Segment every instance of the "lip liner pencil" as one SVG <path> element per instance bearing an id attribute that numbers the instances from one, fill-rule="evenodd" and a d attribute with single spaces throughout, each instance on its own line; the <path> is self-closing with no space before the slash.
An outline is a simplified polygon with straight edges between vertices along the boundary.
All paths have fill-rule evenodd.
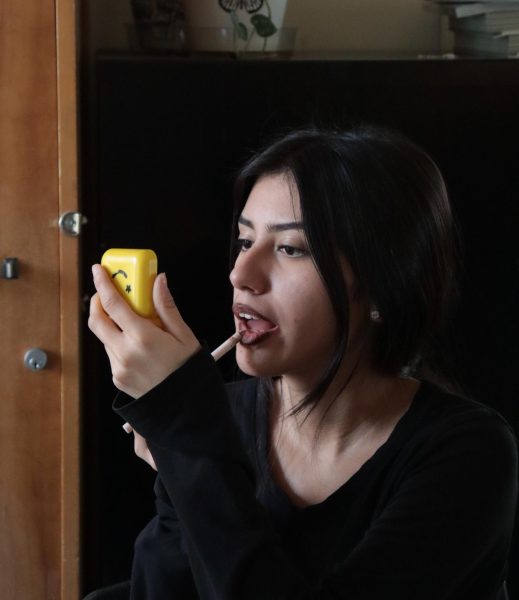
<path id="1" fill-rule="evenodd" d="M 234 348 L 241 339 L 243 333 L 236 332 L 226 340 L 219 346 L 211 352 L 211 355 L 215 361 L 217 361 L 230 351 L 233 347 Z M 131 433 L 133 430 L 129 423 L 124 423 L 122 427 L 127 433 Z"/>
<path id="2" fill-rule="evenodd" d="M 233 348 L 238 344 L 242 337 L 242 332 L 235 332 L 235 333 L 214 350 L 211 353 L 211 355 L 215 361 L 217 361 L 230 351 Z"/>

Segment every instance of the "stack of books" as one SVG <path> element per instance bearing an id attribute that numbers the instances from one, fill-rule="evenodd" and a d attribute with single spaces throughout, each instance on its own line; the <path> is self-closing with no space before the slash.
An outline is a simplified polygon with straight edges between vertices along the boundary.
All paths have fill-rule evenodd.
<path id="1" fill-rule="evenodd" d="M 449 21 L 449 28 L 454 32 L 454 54 L 459 55 L 501 57 L 519 57 L 519 0 L 477 2 L 471 1 L 455 1 L 435 0 L 444 14 L 448 15 Z"/>

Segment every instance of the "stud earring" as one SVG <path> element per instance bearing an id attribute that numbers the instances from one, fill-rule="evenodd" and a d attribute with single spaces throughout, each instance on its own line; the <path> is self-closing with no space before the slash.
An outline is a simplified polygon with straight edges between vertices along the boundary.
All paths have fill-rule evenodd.
<path id="1" fill-rule="evenodd" d="M 370 318 L 372 322 L 378 323 L 382 322 L 382 318 L 378 309 L 374 308 L 370 311 Z"/>

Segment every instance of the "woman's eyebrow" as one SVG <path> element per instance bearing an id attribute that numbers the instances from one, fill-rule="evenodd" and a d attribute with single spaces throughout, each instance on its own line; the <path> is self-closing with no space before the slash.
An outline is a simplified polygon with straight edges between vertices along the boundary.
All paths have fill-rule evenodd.
<path id="1" fill-rule="evenodd" d="M 290 222 L 275 224 L 267 224 L 266 229 L 269 233 L 278 232 L 295 229 L 298 230 L 302 230 L 303 226 L 302 222 L 294 221 L 295 222 Z"/>
<path id="2" fill-rule="evenodd" d="M 254 227 L 253 222 L 241 215 L 238 218 L 238 223 L 243 225 L 252 229 L 254 229 Z"/>
<path id="3" fill-rule="evenodd" d="M 300 230 L 304 229 L 302 222 L 298 221 L 292 221 L 292 222 L 269 224 L 267 224 L 265 228 L 269 233 L 278 232 L 295 229 Z M 241 215 L 238 219 L 238 223 L 255 230 L 253 222 L 246 218 Z"/>

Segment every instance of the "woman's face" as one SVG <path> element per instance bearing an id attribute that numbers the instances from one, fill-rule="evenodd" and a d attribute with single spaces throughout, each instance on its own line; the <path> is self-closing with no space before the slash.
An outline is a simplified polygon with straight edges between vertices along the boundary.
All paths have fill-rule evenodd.
<path id="1" fill-rule="evenodd" d="M 250 193 L 239 220 L 239 252 L 230 279 L 234 289 L 233 311 L 237 330 L 243 332 L 242 341 L 237 347 L 237 362 L 242 371 L 253 376 L 292 376 L 304 380 L 311 386 L 320 379 L 330 360 L 337 338 L 336 321 L 331 303 L 324 285 L 309 253 L 306 238 L 302 227 L 300 205 L 296 187 L 286 175 L 276 174 L 260 178 Z M 361 319 L 360 309 L 350 297 L 350 331 L 353 321 Z M 353 283 L 351 271 L 345 263 L 345 277 L 349 291 Z"/>

